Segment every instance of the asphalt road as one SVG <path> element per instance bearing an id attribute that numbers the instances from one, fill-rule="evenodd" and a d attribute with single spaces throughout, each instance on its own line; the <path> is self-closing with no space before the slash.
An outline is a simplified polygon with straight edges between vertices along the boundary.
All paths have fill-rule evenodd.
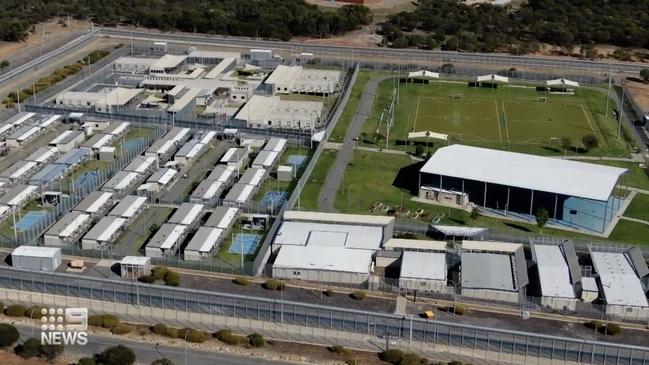
<path id="1" fill-rule="evenodd" d="M 350 47 L 264 40 L 250 38 L 218 36 L 182 33 L 178 32 L 170 33 L 139 29 L 113 28 L 103 27 L 100 31 L 101 35 L 126 39 L 157 41 L 164 41 L 176 43 L 218 45 L 240 48 L 270 48 L 276 50 L 288 50 L 296 53 L 303 52 L 309 52 L 319 55 L 336 56 L 349 59 L 353 62 L 354 57 L 359 57 L 379 59 L 393 59 L 397 57 L 404 62 L 415 61 L 422 61 L 480 63 L 506 66 L 510 67 L 515 66 L 592 70 L 599 73 L 606 72 L 610 69 L 617 73 L 627 73 L 637 75 L 641 69 L 646 68 L 646 64 L 627 62 L 607 62 L 562 58 L 531 56 L 518 56 L 506 54 L 486 53 L 462 53 L 446 51 L 429 51 L 413 49 L 406 49 Z"/>
<path id="2" fill-rule="evenodd" d="M 249 358 L 216 352 L 199 351 L 188 347 L 186 352 L 187 356 L 185 360 L 185 348 L 161 345 L 157 346 L 146 342 L 140 342 L 117 337 L 94 336 L 89 335 L 87 344 L 82 346 L 78 345 L 69 345 L 65 347 L 66 356 L 75 357 L 90 357 L 95 354 L 104 351 L 106 348 L 119 345 L 123 345 L 130 348 L 135 352 L 138 364 L 148 364 L 157 359 L 166 358 L 178 365 L 186 364 L 199 365 L 212 365 L 217 364 L 240 365 L 284 365 L 289 363 L 272 361 L 256 358 Z M 16 326 L 20 332 L 22 341 L 28 338 L 40 336 L 40 329 L 35 327 L 23 326 Z"/>

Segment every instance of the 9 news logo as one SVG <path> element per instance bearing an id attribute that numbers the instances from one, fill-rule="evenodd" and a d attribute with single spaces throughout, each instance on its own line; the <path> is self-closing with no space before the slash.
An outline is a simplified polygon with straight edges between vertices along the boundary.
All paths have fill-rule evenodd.
<path id="1" fill-rule="evenodd" d="M 88 313 L 87 308 L 44 308 L 41 312 L 41 344 L 56 345 L 86 345 L 88 341 L 88 336 L 87 332 L 88 324 Z"/>

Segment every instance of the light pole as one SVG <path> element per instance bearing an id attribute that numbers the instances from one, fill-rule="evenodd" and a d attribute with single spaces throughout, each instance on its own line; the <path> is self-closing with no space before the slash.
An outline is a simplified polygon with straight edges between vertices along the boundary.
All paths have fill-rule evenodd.
<path id="1" fill-rule="evenodd" d="M 187 330 L 184 337 L 184 364 L 187 365 L 187 337 L 190 332 L 190 330 Z"/>

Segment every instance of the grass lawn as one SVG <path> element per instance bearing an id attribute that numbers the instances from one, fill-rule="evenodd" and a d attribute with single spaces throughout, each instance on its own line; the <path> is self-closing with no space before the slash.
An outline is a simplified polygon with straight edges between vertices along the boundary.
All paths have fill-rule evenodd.
<path id="1" fill-rule="evenodd" d="M 149 229 L 155 224 L 158 228 L 165 222 L 173 210 L 172 208 L 164 207 L 147 207 L 127 229 L 120 235 L 116 241 L 116 248 L 119 247 L 125 255 L 133 255 L 137 256 L 141 255 L 140 251 L 149 238 L 155 234 L 156 230 Z"/>
<path id="2" fill-rule="evenodd" d="M 328 140 L 332 142 L 342 142 L 347 130 L 353 119 L 356 113 L 365 88 L 369 80 L 384 75 L 388 75 L 388 73 L 373 71 L 360 71 L 358 75 L 355 83 L 352 88 L 347 104 L 335 126 Z"/>
<path id="3" fill-rule="evenodd" d="M 616 139 L 617 125 L 613 117 L 604 115 L 605 95 L 593 90 L 580 89 L 575 96 L 550 95 L 538 92 L 532 87 L 501 87 L 497 89 L 469 88 L 466 83 L 434 82 L 429 84 L 401 83 L 400 88 L 400 102 L 396 108 L 394 125 L 390 130 L 390 148 L 404 148 L 395 145 L 406 141 L 407 134 L 412 131 L 429 131 L 447 134 L 456 142 L 492 148 L 502 148 L 523 152 L 546 155 L 565 154 L 559 140 L 565 137 L 570 139 L 573 146 L 580 150 L 582 154 L 594 155 L 627 156 L 631 145 L 624 139 Z M 383 121 L 369 120 L 363 130 L 365 142 L 385 144 L 387 117 Z M 391 99 L 393 80 L 386 80 L 380 84 L 372 114 L 378 116 L 385 112 Z M 595 135 L 600 146 L 587 151 L 583 150 L 582 138 L 587 135 Z M 546 102 L 536 102 L 538 96 L 546 96 Z M 452 95 L 462 95 L 461 99 L 456 99 Z"/>
<path id="4" fill-rule="evenodd" d="M 638 163 L 634 162 L 614 161 L 591 161 L 594 162 L 611 166 L 626 168 L 629 170 L 626 174 L 622 179 L 622 183 L 627 186 L 633 187 L 641 189 L 645 189 L 649 190 L 649 175 L 640 167 Z"/>
<path id="5" fill-rule="evenodd" d="M 636 194 L 634 198 L 625 211 L 623 215 L 627 217 L 634 218 L 649 221 L 649 195 L 643 194 Z"/>
<path id="6" fill-rule="evenodd" d="M 647 237 L 649 237 L 649 225 L 624 220 L 620 220 L 609 237 L 609 240 L 620 242 L 642 245 L 648 245 Z"/>
<path id="7" fill-rule="evenodd" d="M 62 180 L 61 185 L 64 192 L 69 192 L 71 186 L 71 182 L 89 173 L 98 171 L 103 170 L 107 170 L 111 164 L 110 162 L 92 159 L 85 162 L 80 165 L 76 168 Z"/>
<path id="8" fill-rule="evenodd" d="M 315 167 L 301 193 L 299 201 L 302 210 L 318 210 L 318 197 L 327 175 L 334 163 L 336 157 L 337 151 L 333 150 L 324 150 L 320 156 Z"/>

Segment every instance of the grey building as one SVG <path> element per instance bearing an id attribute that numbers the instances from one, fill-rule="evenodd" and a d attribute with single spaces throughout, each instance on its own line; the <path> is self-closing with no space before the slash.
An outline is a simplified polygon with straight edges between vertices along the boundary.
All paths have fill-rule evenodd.
<path id="1" fill-rule="evenodd" d="M 112 216 L 123 218 L 127 220 L 127 224 L 135 220 L 138 215 L 146 209 L 147 198 L 133 195 L 128 195 L 121 199 L 119 202 L 108 214 Z"/>
<path id="2" fill-rule="evenodd" d="M 44 242 L 46 246 L 66 246 L 75 243 L 86 231 L 89 227 L 91 223 L 90 215 L 74 211 L 65 215 L 48 230 L 44 233 Z"/>
<path id="3" fill-rule="evenodd" d="M 11 255 L 12 263 L 13 267 L 22 269 L 38 271 L 46 271 L 51 272 L 56 270 L 62 264 L 61 252 L 61 248 L 50 247 L 28 246 L 20 246 L 15 248 Z"/>
<path id="4" fill-rule="evenodd" d="M 112 216 L 105 216 L 95 224 L 81 240 L 82 250 L 103 250 L 113 243 L 121 233 L 125 227 L 126 219 Z"/>
<path id="5" fill-rule="evenodd" d="M 112 198 L 113 194 L 109 192 L 94 191 L 89 194 L 79 203 L 72 210 L 88 214 L 95 218 L 105 215 L 107 211 L 111 209 L 113 204 Z"/>
<path id="6" fill-rule="evenodd" d="M 168 220 L 168 223 L 173 224 L 178 224 L 187 226 L 191 229 L 195 228 L 200 222 L 204 214 L 204 205 L 200 204 L 188 203 L 183 203 Z"/>
<path id="7" fill-rule="evenodd" d="M 155 234 L 149 241 L 145 248 L 145 254 L 147 257 L 158 258 L 175 256 L 180 246 L 188 234 L 188 227 L 184 225 L 165 223 L 158 230 Z"/>
<path id="8" fill-rule="evenodd" d="M 206 257 L 210 257 L 214 255 L 219 245 L 225 237 L 224 230 L 219 228 L 209 227 L 200 227 L 185 248 L 184 253 L 184 259 L 191 261 L 199 261 Z"/>

